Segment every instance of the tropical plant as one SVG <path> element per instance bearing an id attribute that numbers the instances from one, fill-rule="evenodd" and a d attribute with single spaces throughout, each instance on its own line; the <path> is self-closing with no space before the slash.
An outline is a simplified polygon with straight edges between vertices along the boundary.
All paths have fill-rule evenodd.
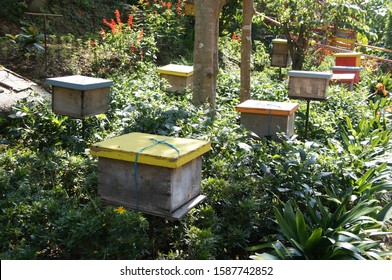
<path id="1" fill-rule="evenodd" d="M 33 27 L 35 26 L 31 26 L 29 27 L 21 27 L 22 31 L 22 32 L 16 35 L 7 34 L 6 37 L 12 41 L 13 42 L 19 45 L 20 48 L 27 51 L 32 52 L 35 50 L 41 52 L 45 51 L 45 49 L 42 45 L 42 39 L 44 38 L 44 34 L 40 33 L 37 28 Z"/>
<path id="2" fill-rule="evenodd" d="M 381 259 L 387 255 L 391 255 L 391 252 L 384 252 L 378 249 L 381 241 L 374 238 L 378 235 L 389 234 L 391 232 L 383 233 L 373 231 L 381 226 L 373 216 L 379 208 L 374 200 L 362 200 L 356 203 L 352 207 L 353 202 L 351 197 L 352 193 L 352 189 L 348 189 L 345 194 L 342 201 L 338 202 L 334 209 L 327 207 L 322 203 L 320 198 L 316 198 L 316 203 L 312 204 L 310 199 L 306 208 L 307 216 L 299 209 L 294 210 L 292 204 L 288 202 L 284 204 L 283 213 L 276 208 L 273 209 L 281 232 L 286 240 L 282 241 L 275 241 L 268 244 L 275 252 L 252 255 L 252 259 L 321 259 L 325 260 L 330 259 Z M 390 219 L 391 206 L 389 205 L 383 212 L 389 212 Z M 250 248 L 254 250 L 259 248 Z"/>

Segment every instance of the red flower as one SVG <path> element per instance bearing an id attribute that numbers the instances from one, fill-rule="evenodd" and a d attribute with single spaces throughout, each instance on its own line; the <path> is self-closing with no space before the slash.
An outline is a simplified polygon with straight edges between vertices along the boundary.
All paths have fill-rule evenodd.
<path id="1" fill-rule="evenodd" d="M 94 40 L 90 40 L 90 42 L 89 42 L 91 47 L 95 47 L 95 41 Z"/>
<path id="2" fill-rule="evenodd" d="M 131 50 L 132 52 L 136 52 L 137 49 L 136 48 L 134 44 L 132 42 Z"/>
<path id="3" fill-rule="evenodd" d="M 176 12 L 179 16 L 180 15 L 182 10 L 180 2 L 176 4 Z"/>
<path id="4" fill-rule="evenodd" d="M 167 4 L 167 9 L 171 9 L 172 5 L 171 1 L 170 3 L 169 1 Z"/>
<path id="5" fill-rule="evenodd" d="M 115 13 L 116 17 L 116 20 L 118 24 L 121 24 L 121 21 L 120 12 L 116 9 L 114 13 Z"/>
<path id="6" fill-rule="evenodd" d="M 112 18 L 111 21 L 110 25 L 112 33 L 115 34 L 117 33 L 116 24 L 116 23 Z"/>
<path id="7" fill-rule="evenodd" d="M 241 39 L 239 35 L 236 34 L 236 32 L 233 32 L 232 36 L 232 40 L 235 41 L 241 42 L 240 41 Z"/>
<path id="8" fill-rule="evenodd" d="M 134 25 L 133 24 L 133 16 L 131 13 L 128 18 L 128 27 L 129 25 L 132 29 Z"/>
<path id="9" fill-rule="evenodd" d="M 111 27 L 111 25 L 104 17 L 103 19 L 103 23 L 110 27 Z"/>
<path id="10" fill-rule="evenodd" d="M 116 34 L 117 33 L 116 26 L 116 22 L 112 19 L 111 18 L 111 22 L 109 22 L 105 19 L 103 19 L 103 23 L 110 27 L 113 34 Z"/>

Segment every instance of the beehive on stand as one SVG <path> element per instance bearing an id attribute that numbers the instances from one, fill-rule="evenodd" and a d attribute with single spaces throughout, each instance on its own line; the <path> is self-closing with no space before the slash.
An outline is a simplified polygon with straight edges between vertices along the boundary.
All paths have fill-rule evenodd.
<path id="1" fill-rule="evenodd" d="M 166 91 L 177 93 L 184 93 L 191 90 L 193 87 L 193 66 L 180 65 L 176 64 L 168 64 L 157 69 L 158 73 L 160 74 L 161 78 L 166 79 L 170 86 Z"/>
<path id="2" fill-rule="evenodd" d="M 333 66 L 332 68 L 332 72 L 335 74 L 354 74 L 354 83 L 358 83 L 360 80 L 360 73 L 362 69 L 362 67 L 350 66 Z"/>
<path id="3" fill-rule="evenodd" d="M 305 99 L 324 100 L 326 99 L 328 84 L 329 86 L 329 80 L 332 76 L 332 73 L 326 72 L 299 71 L 294 70 L 288 72 L 289 79 L 289 83 L 288 96 L 295 99 Z"/>
<path id="4" fill-rule="evenodd" d="M 179 219 L 206 197 L 200 193 L 202 161 L 202 155 L 210 150 L 210 141 L 170 137 L 141 133 L 131 133 L 91 145 L 91 154 L 98 157 L 98 193 L 106 204 L 122 206 L 149 214 L 172 219 Z"/>
<path id="5" fill-rule="evenodd" d="M 334 73 L 331 78 L 330 81 L 336 83 L 344 83 L 348 84 L 349 90 L 352 91 L 354 86 L 355 74 L 345 73 Z"/>
<path id="6" fill-rule="evenodd" d="M 236 110 L 241 113 L 241 123 L 249 130 L 255 133 L 260 137 L 265 136 L 272 136 L 272 138 L 276 138 L 276 133 L 284 132 L 286 135 L 291 136 L 294 134 L 294 130 L 295 112 L 298 108 L 300 104 L 296 103 L 274 102 L 270 101 L 248 100 L 236 106 Z"/>
<path id="7" fill-rule="evenodd" d="M 52 86 L 52 109 L 55 113 L 81 119 L 90 116 L 106 112 L 109 106 L 109 101 L 110 87 L 113 83 L 112 81 L 104 79 L 84 76 L 80 75 L 75 75 L 71 76 L 67 76 L 55 78 L 50 78 L 46 79 L 46 83 Z"/>
<path id="8" fill-rule="evenodd" d="M 273 39 L 272 41 L 273 47 L 272 51 L 271 66 L 284 67 L 288 67 L 291 63 L 291 58 L 289 54 L 288 44 L 286 39 Z"/>
<path id="9" fill-rule="evenodd" d="M 338 66 L 348 66 L 359 67 L 361 64 L 361 59 L 362 53 L 358 52 L 349 52 L 345 53 L 336 53 L 334 54 L 335 58 L 335 65 Z"/>

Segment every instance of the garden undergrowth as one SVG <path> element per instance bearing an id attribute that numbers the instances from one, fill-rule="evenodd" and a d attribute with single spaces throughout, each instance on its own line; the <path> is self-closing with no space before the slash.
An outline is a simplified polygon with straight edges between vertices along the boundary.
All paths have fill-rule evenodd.
<path id="1" fill-rule="evenodd" d="M 167 83 L 159 77 L 156 71 L 156 54 L 153 48 L 149 54 L 143 48 L 143 56 L 132 53 L 131 63 L 126 65 L 127 55 L 116 56 L 119 52 L 103 57 L 102 53 L 123 39 L 113 33 L 109 39 L 98 40 L 89 50 L 96 53 L 94 64 L 108 67 L 100 74 L 113 81 L 109 112 L 86 118 L 83 130 L 81 121 L 54 114 L 49 100 L 40 99 L 18 103 L 8 115 L 0 117 L 1 140 L 0 177 L 0 223 L 3 229 L 0 234 L 1 259 L 247 259 L 251 258 L 310 259 L 387 259 L 391 249 L 387 237 L 390 233 L 391 204 L 391 166 L 378 160 L 391 151 L 391 113 L 386 109 L 390 107 L 391 76 L 366 72 L 352 93 L 343 86 L 329 85 L 327 102 L 311 102 L 309 134 L 305 140 L 304 133 L 306 102 L 287 98 L 288 78 L 281 79 L 269 65 L 267 50 L 259 46 L 258 56 L 253 61 L 259 70 L 252 73 L 252 99 L 301 103 L 295 121 L 295 135 L 291 137 L 281 134 L 278 141 L 258 137 L 241 125 L 240 116 L 235 107 L 239 102 L 240 79 L 238 65 L 229 61 L 221 65 L 218 81 L 216 108 L 197 107 L 192 104 L 192 93 L 180 95 L 166 92 Z M 119 207 L 103 206 L 97 192 L 97 159 L 88 154 L 92 143 L 130 132 L 141 132 L 178 137 L 211 140 L 211 150 L 203 156 L 202 193 L 208 197 L 202 204 L 193 209 L 180 221 L 170 221 Z M 140 29 L 129 30 L 143 47 L 156 43 L 153 33 L 146 28 L 140 38 Z M 220 48 L 234 53 L 240 42 L 227 38 L 220 41 Z M 387 95 L 376 93 L 378 83 L 385 84 Z"/>

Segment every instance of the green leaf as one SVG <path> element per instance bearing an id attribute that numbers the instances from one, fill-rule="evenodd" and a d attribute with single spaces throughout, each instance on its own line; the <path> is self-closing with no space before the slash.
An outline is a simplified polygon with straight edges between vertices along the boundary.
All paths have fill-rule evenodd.
<path id="1" fill-rule="evenodd" d="M 317 160 L 316 156 L 312 155 L 311 155 L 309 160 L 307 161 L 305 165 L 305 169 L 306 169 L 310 166 L 316 163 L 317 161 Z"/>
<path id="2" fill-rule="evenodd" d="M 245 143 L 241 142 L 237 144 L 239 145 L 238 146 L 242 149 L 248 152 L 251 152 L 252 151 L 252 147 L 249 145 Z"/>
<path id="3" fill-rule="evenodd" d="M 306 159 L 306 151 L 304 149 L 300 148 L 299 149 L 299 150 L 301 161 L 305 161 Z"/>
<path id="4" fill-rule="evenodd" d="M 311 235 L 306 242 L 305 246 L 305 250 L 308 251 L 314 251 L 316 246 L 320 243 L 323 231 L 322 228 L 318 228 L 314 230 Z"/>
<path id="5" fill-rule="evenodd" d="M 293 234 L 290 238 L 298 239 L 298 237 L 296 229 L 296 218 L 292 205 L 288 202 L 287 202 L 284 207 L 284 216 L 285 220 L 290 227 L 291 231 L 292 229 Z"/>
<path id="6" fill-rule="evenodd" d="M 280 227 L 281 232 L 283 233 L 287 240 L 290 240 L 291 238 L 295 238 L 296 236 L 295 232 L 294 232 L 292 227 L 288 224 L 279 211 L 275 208 L 274 209 L 275 216 Z M 295 220 L 294 218 L 294 222 L 295 224 Z M 295 230 L 295 227 L 294 228 Z"/>
<path id="7" fill-rule="evenodd" d="M 339 249 L 344 249 L 350 252 L 352 256 L 359 260 L 365 260 L 365 258 L 360 255 L 361 251 L 356 247 L 352 244 L 348 242 L 336 242 L 335 247 L 337 247 Z"/>
<path id="8" fill-rule="evenodd" d="M 299 239 L 300 244 L 303 246 L 305 245 L 307 241 L 309 236 L 308 234 L 306 225 L 303 213 L 298 209 L 296 213 L 296 226 L 297 232 Z"/>
<path id="9" fill-rule="evenodd" d="M 392 201 L 385 206 L 384 207 L 382 210 L 377 213 L 377 220 L 380 221 L 384 222 L 392 218 Z"/>
<path id="10" fill-rule="evenodd" d="M 271 171 L 269 167 L 266 165 L 262 163 L 260 164 L 260 168 L 264 174 L 269 175 L 271 175 Z"/>
<path id="11" fill-rule="evenodd" d="M 349 237 L 349 238 L 361 241 L 361 238 L 357 235 L 351 232 L 345 231 L 339 231 L 338 233 L 345 236 Z"/>
<path id="12" fill-rule="evenodd" d="M 377 210 L 379 208 L 377 207 L 371 207 L 369 202 L 365 201 L 361 203 L 360 203 L 355 206 L 349 211 L 345 213 L 342 214 L 340 218 L 337 219 L 336 227 L 345 227 L 343 226 L 349 223 L 351 224 L 356 223 L 360 220 L 363 220 L 365 215 L 373 212 Z"/>

